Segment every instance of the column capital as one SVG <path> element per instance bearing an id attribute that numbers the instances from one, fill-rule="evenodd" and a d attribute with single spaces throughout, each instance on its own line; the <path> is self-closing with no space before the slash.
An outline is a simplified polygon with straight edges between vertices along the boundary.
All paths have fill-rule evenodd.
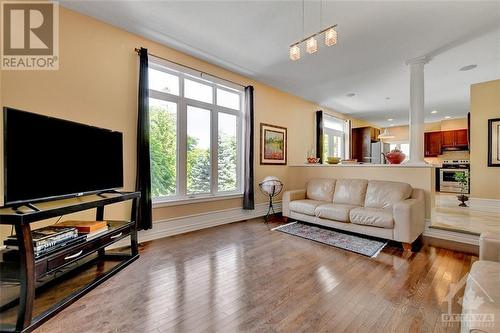
<path id="1" fill-rule="evenodd" d="M 422 56 L 418 57 L 406 60 L 406 65 L 422 64 L 426 64 L 430 59 L 426 56 Z"/>

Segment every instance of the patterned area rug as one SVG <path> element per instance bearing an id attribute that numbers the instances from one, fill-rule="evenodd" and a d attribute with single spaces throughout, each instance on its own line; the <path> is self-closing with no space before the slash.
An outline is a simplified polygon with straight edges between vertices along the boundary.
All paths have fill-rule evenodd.
<path id="1" fill-rule="evenodd" d="M 387 242 L 350 234 L 321 227 L 322 226 L 314 226 L 297 222 L 293 222 L 273 229 L 274 230 L 282 232 L 318 242 L 354 252 L 370 257 L 376 256 L 385 246 Z"/>

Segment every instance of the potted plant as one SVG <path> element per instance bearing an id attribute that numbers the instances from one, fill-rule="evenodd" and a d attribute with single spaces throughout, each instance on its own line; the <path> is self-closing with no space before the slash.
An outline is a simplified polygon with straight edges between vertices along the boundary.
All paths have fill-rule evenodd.
<path id="1" fill-rule="evenodd" d="M 465 194 L 463 194 L 468 192 L 468 187 L 469 179 L 468 175 L 464 172 L 456 172 L 454 176 L 455 181 L 459 183 L 462 194 L 457 196 L 458 200 L 462 203 L 459 204 L 460 207 L 467 207 L 466 203 L 464 203 L 470 199 Z"/>

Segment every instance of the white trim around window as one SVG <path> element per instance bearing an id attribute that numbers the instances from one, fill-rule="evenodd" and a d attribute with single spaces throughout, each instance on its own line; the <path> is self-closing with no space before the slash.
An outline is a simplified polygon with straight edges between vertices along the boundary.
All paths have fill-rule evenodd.
<path id="1" fill-rule="evenodd" d="M 220 79 L 213 78 L 207 75 L 155 57 L 150 56 L 149 68 L 178 77 L 179 83 L 178 94 L 155 90 L 150 86 L 150 98 L 173 103 L 177 105 L 176 130 L 176 193 L 172 195 L 153 196 L 153 203 L 155 207 L 167 206 L 195 202 L 199 202 L 241 197 L 243 190 L 242 178 L 243 170 L 242 156 L 243 152 L 244 89 L 230 82 L 224 82 Z M 210 190 L 205 193 L 188 194 L 187 190 L 188 186 L 187 162 L 188 138 L 188 110 L 189 106 L 210 111 L 210 142 L 209 146 L 210 156 Z M 219 191 L 218 144 L 219 131 L 218 127 L 219 121 L 219 115 L 235 116 L 236 140 L 235 190 Z M 212 103 L 206 102 L 185 97 L 185 79 L 211 87 L 212 93 Z M 239 95 L 239 105 L 232 108 L 218 105 L 218 91 Z M 208 95 L 201 99 L 209 100 Z"/>

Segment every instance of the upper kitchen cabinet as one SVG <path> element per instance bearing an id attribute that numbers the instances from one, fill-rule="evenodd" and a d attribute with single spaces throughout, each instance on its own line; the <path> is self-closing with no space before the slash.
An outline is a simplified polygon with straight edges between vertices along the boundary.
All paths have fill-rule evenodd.
<path id="1" fill-rule="evenodd" d="M 441 131 L 441 146 L 443 150 L 468 150 L 468 129 L 459 129 L 461 130 Z"/>
<path id="2" fill-rule="evenodd" d="M 425 133 L 425 157 L 435 157 L 441 154 L 442 148 L 442 137 L 441 132 L 429 132 Z"/>

